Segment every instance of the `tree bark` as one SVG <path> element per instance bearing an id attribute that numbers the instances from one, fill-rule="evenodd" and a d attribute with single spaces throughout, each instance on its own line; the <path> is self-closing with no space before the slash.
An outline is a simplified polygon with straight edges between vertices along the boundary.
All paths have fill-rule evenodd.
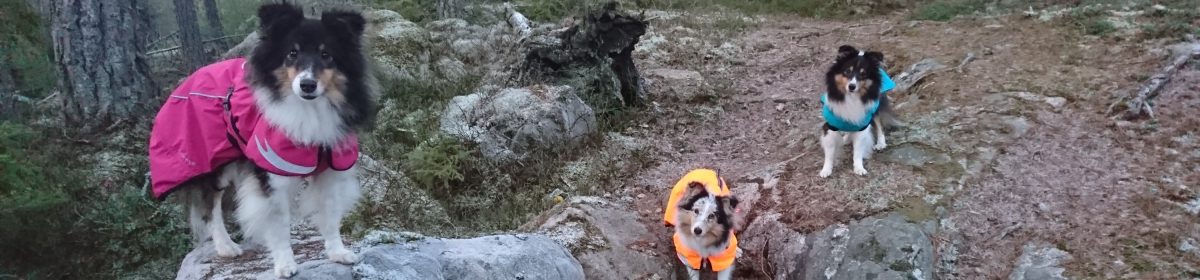
<path id="1" fill-rule="evenodd" d="M 180 44 L 181 48 L 181 59 L 183 68 L 189 72 L 203 66 L 208 60 L 203 48 L 202 37 L 199 27 L 196 12 L 196 7 L 193 0 L 174 0 L 174 10 L 179 31 Z"/>
<path id="2" fill-rule="evenodd" d="M 216 0 L 203 0 L 206 17 L 210 31 L 210 38 L 221 38 L 226 37 L 220 17 L 219 9 L 216 4 Z M 213 43 L 214 48 L 220 52 L 227 50 L 229 47 L 228 40 L 219 40 Z"/>
<path id="3" fill-rule="evenodd" d="M 88 133 L 101 129 L 118 120 L 139 118 L 147 114 L 148 103 L 152 101 L 158 90 L 150 75 L 150 68 L 140 55 L 143 47 L 139 42 L 144 42 L 149 30 L 146 11 L 138 0 L 55 0 L 49 4 L 52 17 L 51 30 L 63 112 L 66 127 L 77 129 L 77 133 Z"/>

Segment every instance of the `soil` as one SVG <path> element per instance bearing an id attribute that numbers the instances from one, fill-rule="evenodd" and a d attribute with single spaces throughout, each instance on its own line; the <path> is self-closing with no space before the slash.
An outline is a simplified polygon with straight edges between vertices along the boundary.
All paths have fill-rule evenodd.
<path id="1" fill-rule="evenodd" d="M 1156 119 L 1125 121 L 1110 118 L 1109 105 L 1125 96 L 1164 61 L 1167 53 L 1162 42 L 1131 42 L 1087 36 L 1065 26 L 1020 17 L 962 18 L 949 22 L 913 22 L 898 16 L 852 21 L 830 21 L 772 17 L 724 40 L 742 47 L 736 63 L 724 64 L 708 61 L 638 64 L 664 68 L 698 69 L 714 84 L 728 76 L 728 86 L 716 101 L 686 102 L 649 92 L 653 106 L 641 125 L 624 133 L 653 142 L 655 165 L 631 176 L 618 195 L 647 195 L 634 201 L 642 222 L 663 232 L 654 242 L 667 245 L 669 234 L 659 221 L 670 186 L 689 169 L 713 166 L 730 179 L 791 159 L 777 187 L 784 203 L 761 201 L 747 207 L 749 220 L 764 212 L 778 212 L 789 228 L 805 233 L 868 216 L 896 210 L 914 221 L 936 220 L 952 229 L 935 233 L 935 246 L 957 246 L 957 265 L 951 270 L 939 270 L 938 278 L 987 279 L 1007 278 L 1024 244 L 1048 244 L 1071 253 L 1066 275 L 1072 278 L 1124 278 L 1133 279 L 1194 277 L 1200 270 L 1200 253 L 1180 251 L 1177 246 L 1186 239 L 1200 239 L 1200 224 L 1180 206 L 1195 197 L 1200 183 L 1200 141 L 1195 134 L 1200 122 L 1192 111 L 1200 106 L 1200 66 L 1189 65 L 1162 92 L 1155 103 Z M 868 176 L 853 175 L 847 151 L 828 179 L 816 176 L 821 165 L 819 96 L 824 72 L 842 44 L 883 52 L 893 77 L 921 59 L 933 58 L 950 68 L 932 75 L 907 91 L 888 93 L 901 122 L 888 129 L 888 147 L 867 161 Z M 749 270 L 741 273 L 750 278 L 766 278 Z M 958 68 L 969 52 L 975 58 Z M 669 30 L 669 22 L 651 29 Z"/>

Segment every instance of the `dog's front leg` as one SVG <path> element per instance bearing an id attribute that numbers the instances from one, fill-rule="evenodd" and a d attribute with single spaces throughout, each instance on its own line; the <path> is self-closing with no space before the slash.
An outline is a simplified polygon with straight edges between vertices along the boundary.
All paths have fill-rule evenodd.
<path id="1" fill-rule="evenodd" d="M 820 140 L 821 145 L 824 151 L 824 161 L 823 166 L 818 175 L 823 178 L 827 177 L 832 174 L 832 170 L 838 149 L 841 144 L 841 138 L 838 131 L 827 130 L 823 130 L 823 134 Z"/>
<path id="2" fill-rule="evenodd" d="M 291 212 L 290 202 L 294 191 L 303 182 L 300 178 L 272 175 L 264 176 L 252 176 L 246 179 L 246 183 L 241 184 L 237 192 L 239 203 L 236 213 L 239 221 L 245 234 L 261 241 L 267 248 L 271 254 L 274 264 L 274 272 L 277 277 L 288 278 L 292 276 L 297 272 L 298 266 L 294 257 L 290 242 Z M 266 183 L 259 179 L 266 177 Z M 256 172 L 266 172 L 260 170 Z"/>
<path id="3" fill-rule="evenodd" d="M 717 279 L 720 280 L 731 280 L 732 278 L 733 271 L 735 270 L 735 265 L 730 265 L 729 267 L 724 270 L 717 272 Z"/>
<path id="4" fill-rule="evenodd" d="M 854 133 L 853 154 L 853 163 L 854 173 L 858 175 L 866 175 L 867 171 L 864 166 L 864 159 L 870 158 L 873 144 L 871 128 L 869 124 L 866 129 L 862 131 Z"/>
<path id="5" fill-rule="evenodd" d="M 344 171 L 328 170 L 320 174 L 315 181 L 301 196 L 301 207 L 312 214 L 311 219 L 324 239 L 325 250 L 328 258 L 332 261 L 344 264 L 351 264 L 357 262 L 358 256 L 350 250 L 345 247 L 340 233 L 341 221 L 357 202 L 361 195 L 360 187 L 355 167 Z"/>

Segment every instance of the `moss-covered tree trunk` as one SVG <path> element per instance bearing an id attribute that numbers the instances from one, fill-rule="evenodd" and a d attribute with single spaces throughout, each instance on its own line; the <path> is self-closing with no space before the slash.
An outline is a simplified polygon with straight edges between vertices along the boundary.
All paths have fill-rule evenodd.
<path id="1" fill-rule="evenodd" d="M 64 116 L 67 127 L 82 133 L 97 131 L 118 120 L 127 119 L 138 119 L 146 115 L 158 91 L 157 87 L 151 77 L 149 67 L 142 56 L 144 38 L 149 32 L 147 14 L 139 0 L 56 0 L 49 3 L 51 14 L 51 32 Z"/>
<path id="2" fill-rule="evenodd" d="M 182 67 L 189 72 L 198 68 L 203 65 L 207 60 L 204 50 L 202 41 L 203 41 L 199 26 L 194 0 L 174 0 L 174 11 L 179 32 Z"/>

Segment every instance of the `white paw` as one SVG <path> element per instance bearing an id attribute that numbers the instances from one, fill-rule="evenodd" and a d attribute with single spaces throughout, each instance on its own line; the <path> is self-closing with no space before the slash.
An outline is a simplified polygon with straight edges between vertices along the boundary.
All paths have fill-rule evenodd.
<path id="1" fill-rule="evenodd" d="M 238 244 L 230 242 L 228 243 L 222 242 L 215 245 L 218 257 L 226 258 L 230 258 L 240 256 L 243 252 L 243 251 Z"/>
<path id="2" fill-rule="evenodd" d="M 854 169 L 854 173 L 858 175 L 867 175 L 867 170 L 863 167 L 859 166 L 861 167 L 855 167 Z"/>
<path id="3" fill-rule="evenodd" d="M 343 264 L 351 264 L 355 263 L 359 260 L 357 255 L 351 251 L 343 248 L 344 249 L 329 251 L 327 254 L 328 258 L 332 261 Z"/>
<path id="4" fill-rule="evenodd" d="M 873 148 L 877 151 L 885 149 L 887 146 L 886 142 L 878 142 L 880 143 L 876 143 Z"/>
<path id="5" fill-rule="evenodd" d="M 297 273 L 298 269 L 298 265 L 293 261 L 286 262 L 279 262 L 275 263 L 274 272 L 277 278 L 289 278 L 293 276 Z"/>
<path id="6" fill-rule="evenodd" d="M 823 178 L 825 178 L 831 175 L 832 173 L 832 168 L 822 168 L 819 173 L 818 175 Z"/>

